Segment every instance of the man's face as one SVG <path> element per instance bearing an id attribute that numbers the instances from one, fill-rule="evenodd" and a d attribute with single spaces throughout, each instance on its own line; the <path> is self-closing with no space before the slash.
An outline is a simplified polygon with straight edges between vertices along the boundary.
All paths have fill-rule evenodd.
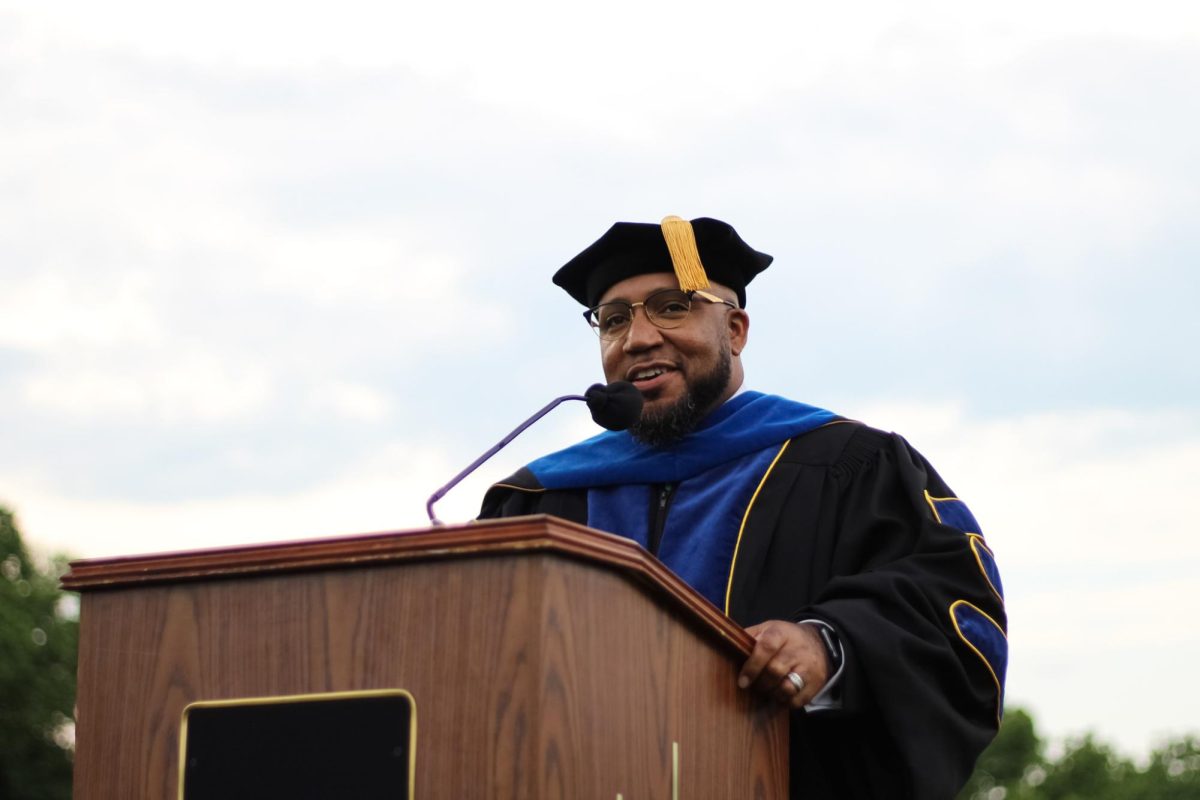
<path id="1" fill-rule="evenodd" d="M 691 401 L 698 401 L 704 406 L 693 410 L 697 419 L 730 397 L 742 383 L 740 360 L 730 366 L 730 359 L 739 356 L 746 340 L 748 319 L 743 311 L 696 299 L 686 320 L 677 328 L 661 329 L 647 319 L 643 308 L 637 308 L 625 337 L 611 341 L 601 341 L 602 363 L 607 381 L 630 380 L 644 396 L 643 421 L 664 417 Z M 652 273 L 632 277 L 615 284 L 604 293 L 600 302 L 619 300 L 637 304 L 656 291 L 680 288 L 672 273 Z M 710 292 L 736 303 L 736 294 L 715 284 Z"/>

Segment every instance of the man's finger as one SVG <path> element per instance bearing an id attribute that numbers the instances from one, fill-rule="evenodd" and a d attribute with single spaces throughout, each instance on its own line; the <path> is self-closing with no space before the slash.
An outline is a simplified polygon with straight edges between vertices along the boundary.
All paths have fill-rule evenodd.
<path id="1" fill-rule="evenodd" d="M 788 702 L 790 707 L 797 710 L 803 708 L 815 697 L 816 693 L 810 686 L 806 686 L 804 690 L 797 693 L 791 696 Z"/>
<path id="2" fill-rule="evenodd" d="M 764 668 L 775 656 L 786 643 L 786 638 L 773 631 L 768 624 L 750 627 L 747 631 L 756 637 L 755 647 L 741 670 L 738 680 L 738 686 L 743 689 L 747 688 L 758 680 Z"/>
<path id="3" fill-rule="evenodd" d="M 771 694 L 785 690 L 784 684 L 791 685 L 786 676 L 794 667 L 797 661 L 795 652 L 785 644 L 777 650 L 770 660 L 763 667 L 753 685 L 756 690 L 764 693 Z"/>

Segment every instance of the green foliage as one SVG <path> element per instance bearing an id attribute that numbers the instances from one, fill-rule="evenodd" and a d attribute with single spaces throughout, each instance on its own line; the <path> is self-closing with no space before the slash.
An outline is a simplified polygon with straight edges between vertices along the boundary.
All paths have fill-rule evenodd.
<path id="1" fill-rule="evenodd" d="M 1044 765 L 1041 742 L 1036 734 L 1032 717 L 1023 709 L 1010 709 L 1006 713 L 1001 729 L 995 740 L 981 756 L 971 777 L 959 798 L 974 800 L 985 800 L 996 786 L 1005 788 L 1007 800 L 1016 796 L 1015 791 L 1028 771 Z"/>
<path id="2" fill-rule="evenodd" d="M 1200 741 L 1190 736 L 1169 742 L 1153 752 L 1149 766 L 1145 771 L 1138 774 L 1136 782 L 1140 793 L 1131 796 L 1143 800 L 1193 800 L 1200 797 Z"/>
<path id="3" fill-rule="evenodd" d="M 46 571 L 39 570 L 30 558 L 10 511 L 0 506 L 0 797 L 9 800 L 67 800 L 71 795 L 75 668 L 79 626 L 69 600 L 58 588 L 58 580 L 66 561 L 59 559 Z"/>
<path id="4" fill-rule="evenodd" d="M 1044 755 L 1044 744 L 1037 734 L 1032 717 L 1022 709 L 1009 709 L 995 741 L 980 757 L 970 781 L 959 796 L 959 800 L 1194 800 L 1200 797 L 1200 741 L 1188 736 L 1171 741 L 1152 753 L 1149 764 L 1142 769 L 1090 734 L 1068 740 L 1060 757 L 1049 759 Z"/>

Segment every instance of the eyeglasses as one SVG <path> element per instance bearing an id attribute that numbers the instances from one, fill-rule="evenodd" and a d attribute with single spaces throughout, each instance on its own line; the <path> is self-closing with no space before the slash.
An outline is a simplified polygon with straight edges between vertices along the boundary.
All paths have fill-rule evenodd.
<path id="1" fill-rule="evenodd" d="M 696 290 L 685 292 L 673 289 L 665 289 L 653 293 L 640 302 L 613 301 L 600 304 L 584 312 L 584 318 L 604 342 L 625 338 L 632 323 L 635 308 L 641 307 L 652 324 L 663 329 L 672 329 L 681 326 L 689 315 L 693 300 L 697 298 L 713 304 L 723 304 L 736 309 L 734 304 L 704 291 Z"/>

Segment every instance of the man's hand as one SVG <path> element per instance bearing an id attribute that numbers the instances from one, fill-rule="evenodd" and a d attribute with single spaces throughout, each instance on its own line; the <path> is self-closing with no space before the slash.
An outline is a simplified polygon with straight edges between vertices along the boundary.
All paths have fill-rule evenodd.
<path id="1" fill-rule="evenodd" d="M 746 629 L 756 640 L 754 650 L 742 669 L 738 679 L 738 686 L 764 694 L 793 709 L 801 709 L 812 700 L 829 679 L 830 667 L 826 650 L 814 626 L 779 620 L 770 620 Z M 803 689 L 799 688 L 786 676 L 793 672 L 803 680 Z"/>

